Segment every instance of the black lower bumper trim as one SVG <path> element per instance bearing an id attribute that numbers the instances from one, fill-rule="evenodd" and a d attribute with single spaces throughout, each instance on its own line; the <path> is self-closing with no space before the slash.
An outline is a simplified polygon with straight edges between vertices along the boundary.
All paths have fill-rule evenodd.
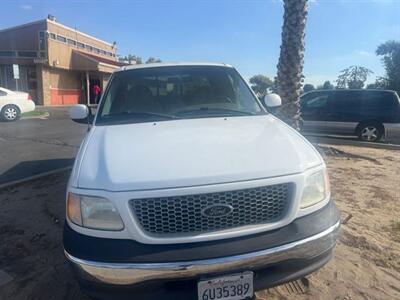
<path id="1" fill-rule="evenodd" d="M 253 252 L 286 244 L 317 234 L 337 223 L 340 218 L 340 213 L 332 201 L 319 211 L 295 220 L 286 226 L 273 231 L 265 232 L 253 235 L 235 238 L 204 242 L 177 244 L 168 244 L 156 245 L 144 244 L 131 240 L 122 240 L 92 237 L 80 234 L 72 230 L 66 222 L 64 229 L 64 248 L 72 256 L 85 260 L 113 263 L 156 263 L 185 261 L 194 259 L 198 260 L 230 256 Z"/>

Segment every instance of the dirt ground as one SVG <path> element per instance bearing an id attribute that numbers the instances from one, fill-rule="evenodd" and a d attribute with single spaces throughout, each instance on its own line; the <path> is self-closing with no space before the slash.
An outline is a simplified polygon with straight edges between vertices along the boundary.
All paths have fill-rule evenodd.
<path id="1" fill-rule="evenodd" d="M 319 271 L 296 283 L 257 293 L 259 299 L 400 299 L 400 153 L 395 151 L 341 146 L 330 147 L 321 145 L 320 149 L 324 154 L 331 176 L 332 195 L 342 212 L 342 219 L 348 222 L 342 226 L 342 232 L 331 262 Z M 11 281 L 2 285 L 0 279 L 0 299 L 47 299 L 87 299 L 80 291 L 63 256 L 62 247 L 62 226 L 64 219 L 64 195 L 68 173 L 63 173 L 0 191 L 0 269 L 13 277 Z"/>

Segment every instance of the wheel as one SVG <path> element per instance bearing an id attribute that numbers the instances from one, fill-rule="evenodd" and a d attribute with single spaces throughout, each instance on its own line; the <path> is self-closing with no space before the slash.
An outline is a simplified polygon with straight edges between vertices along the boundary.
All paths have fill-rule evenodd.
<path id="1" fill-rule="evenodd" d="M 1 113 L 2 119 L 8 122 L 14 121 L 20 118 L 20 112 L 18 107 L 14 105 L 7 105 L 2 109 Z"/>
<path id="2" fill-rule="evenodd" d="M 378 123 L 364 123 L 359 126 L 358 131 L 358 138 L 364 141 L 374 142 L 378 141 L 382 138 L 384 131 L 384 129 L 382 125 Z"/>

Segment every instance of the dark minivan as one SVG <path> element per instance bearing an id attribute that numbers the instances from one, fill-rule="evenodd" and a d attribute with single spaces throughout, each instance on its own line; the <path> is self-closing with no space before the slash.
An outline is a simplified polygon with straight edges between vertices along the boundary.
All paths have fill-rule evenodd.
<path id="1" fill-rule="evenodd" d="M 303 121 L 302 126 L 302 132 L 308 132 L 345 135 L 357 135 L 361 140 L 368 141 L 376 141 L 393 136 L 400 136 L 400 102 L 399 97 L 396 92 L 387 90 L 363 90 L 319 90 L 309 92 L 301 96 L 301 109 Z"/>

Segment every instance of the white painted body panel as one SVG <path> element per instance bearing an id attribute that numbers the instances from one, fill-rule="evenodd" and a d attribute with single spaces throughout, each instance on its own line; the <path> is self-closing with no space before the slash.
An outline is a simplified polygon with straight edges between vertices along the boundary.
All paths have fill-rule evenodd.
<path id="1" fill-rule="evenodd" d="M 35 110 L 35 104 L 32 100 L 28 100 L 28 93 L 23 92 L 19 92 L 13 91 L 3 88 L 0 87 L 0 91 L 1 91 L 7 94 L 5 95 L 0 95 L 0 111 L 6 105 L 13 104 L 11 105 L 16 105 L 19 109 L 21 113 L 29 112 Z"/>
<path id="2" fill-rule="evenodd" d="M 96 230 L 80 227 L 67 220 L 72 229 L 83 234 L 99 237 L 121 239 L 132 239 L 143 243 L 154 244 L 188 243 L 236 237 L 279 228 L 288 224 L 297 218 L 317 210 L 328 203 L 329 198 L 307 209 L 300 209 L 299 204 L 305 180 L 309 175 L 325 167 L 323 160 L 315 149 L 298 133 L 281 121 L 271 115 L 256 116 L 207 118 L 106 126 L 93 126 L 86 136 L 77 156 L 68 187 L 68 191 L 79 194 L 104 197 L 112 201 L 120 214 L 125 226 L 122 231 L 116 232 Z M 129 206 L 129 199 L 159 197 L 227 191 L 282 183 L 293 182 L 295 186 L 292 202 L 286 217 L 274 223 L 241 227 L 222 231 L 186 236 L 153 237 L 144 232 L 136 221 Z"/>
<path id="3" fill-rule="evenodd" d="M 99 189 L 118 192 L 140 190 L 173 188 L 213 184 L 260 179 L 299 173 L 323 163 L 320 156 L 299 134 L 271 115 L 221 118 L 207 118 L 108 126 L 94 126 L 90 133 L 90 138 L 81 162 L 76 187 L 87 189 Z"/>

